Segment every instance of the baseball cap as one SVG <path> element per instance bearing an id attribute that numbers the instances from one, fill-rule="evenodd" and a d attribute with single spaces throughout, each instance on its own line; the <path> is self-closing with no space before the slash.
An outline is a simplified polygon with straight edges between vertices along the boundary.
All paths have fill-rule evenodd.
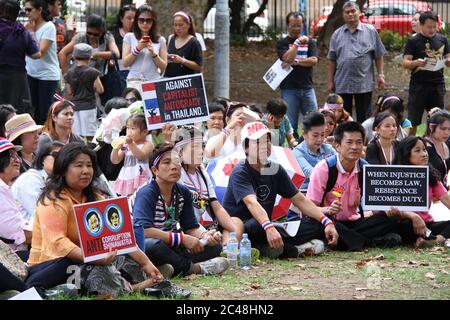
<path id="1" fill-rule="evenodd" d="M 79 43 L 74 46 L 73 55 L 73 57 L 77 59 L 86 60 L 90 59 L 92 55 L 92 47 L 89 45 L 85 43 Z"/>
<path id="2" fill-rule="evenodd" d="M 267 134 L 271 134 L 271 132 L 266 125 L 259 121 L 253 121 L 255 122 L 250 122 L 245 125 L 241 131 L 241 139 L 244 144 L 245 139 L 256 140 L 260 138 L 264 135 Z"/>

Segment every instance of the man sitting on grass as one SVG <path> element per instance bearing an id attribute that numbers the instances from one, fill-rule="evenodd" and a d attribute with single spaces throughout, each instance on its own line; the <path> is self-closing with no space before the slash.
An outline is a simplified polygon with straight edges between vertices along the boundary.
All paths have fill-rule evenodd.
<path id="1" fill-rule="evenodd" d="M 322 239 L 324 232 L 329 245 L 337 245 L 338 235 L 332 221 L 321 213 L 315 205 L 301 194 L 292 182 L 287 173 L 279 164 L 268 161 L 271 151 L 271 132 L 262 122 L 252 122 L 245 125 L 241 133 L 242 141 L 246 155 L 246 159 L 235 167 L 230 177 L 229 184 L 224 197 L 223 207 L 229 212 L 232 217 L 236 217 L 242 220 L 253 246 L 259 249 L 262 255 L 272 258 L 276 258 L 282 255 L 286 257 L 298 257 L 304 247 L 299 246 L 315 239 Z M 303 218 L 297 233 L 294 237 L 289 237 L 284 231 L 275 227 L 272 222 L 272 212 L 277 194 L 290 199 L 307 217 Z M 323 251 L 323 242 L 321 246 L 317 244 L 316 255 Z M 321 243 L 316 240 L 314 244 Z"/>

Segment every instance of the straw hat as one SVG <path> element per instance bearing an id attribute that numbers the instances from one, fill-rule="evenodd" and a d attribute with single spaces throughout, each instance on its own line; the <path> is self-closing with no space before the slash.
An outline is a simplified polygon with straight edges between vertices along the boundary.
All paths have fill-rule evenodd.
<path id="1" fill-rule="evenodd" d="M 12 118 L 7 121 L 5 125 L 6 135 L 9 141 L 13 141 L 22 134 L 27 132 L 31 132 L 42 129 L 44 127 L 41 125 L 37 125 L 33 119 L 30 114 L 24 113 L 26 114 L 21 114 L 13 116 Z"/>

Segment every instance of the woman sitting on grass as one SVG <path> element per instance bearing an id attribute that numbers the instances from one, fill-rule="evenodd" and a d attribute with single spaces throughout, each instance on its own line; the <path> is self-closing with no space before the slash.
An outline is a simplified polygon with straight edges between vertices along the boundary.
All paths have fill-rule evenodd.
<path id="1" fill-rule="evenodd" d="M 403 220 L 399 226 L 402 239 L 404 244 L 415 244 L 416 247 L 421 247 L 425 245 L 442 244 L 450 245 L 450 221 L 435 222 L 432 216 L 427 212 L 411 212 L 405 211 L 401 212 L 397 209 L 393 209 L 386 213 L 390 216 L 398 216 Z M 446 207 L 450 208 L 450 196 L 440 180 L 438 173 L 429 163 L 429 159 L 425 141 L 422 137 L 410 136 L 401 141 L 394 159 L 394 164 L 399 165 L 407 165 L 430 166 L 429 175 L 429 196 L 430 200 L 440 200 Z"/>

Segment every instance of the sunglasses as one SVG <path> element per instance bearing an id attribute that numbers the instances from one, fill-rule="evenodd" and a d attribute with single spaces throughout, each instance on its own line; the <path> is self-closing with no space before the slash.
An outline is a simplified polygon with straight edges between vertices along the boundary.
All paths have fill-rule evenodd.
<path id="1" fill-rule="evenodd" d="M 88 31 L 87 30 L 86 34 L 91 37 L 100 37 L 101 33 L 95 33 Z"/>
<path id="2" fill-rule="evenodd" d="M 130 97 L 132 98 L 127 98 L 126 100 L 131 103 L 133 103 L 137 101 L 137 98 L 135 97 Z"/>
<path id="3" fill-rule="evenodd" d="M 24 12 L 26 13 L 30 13 L 35 9 L 33 8 L 24 8 Z"/>
<path id="4" fill-rule="evenodd" d="M 138 23 L 145 24 L 143 23 L 148 24 L 149 24 L 153 22 L 153 18 L 138 18 Z"/>

